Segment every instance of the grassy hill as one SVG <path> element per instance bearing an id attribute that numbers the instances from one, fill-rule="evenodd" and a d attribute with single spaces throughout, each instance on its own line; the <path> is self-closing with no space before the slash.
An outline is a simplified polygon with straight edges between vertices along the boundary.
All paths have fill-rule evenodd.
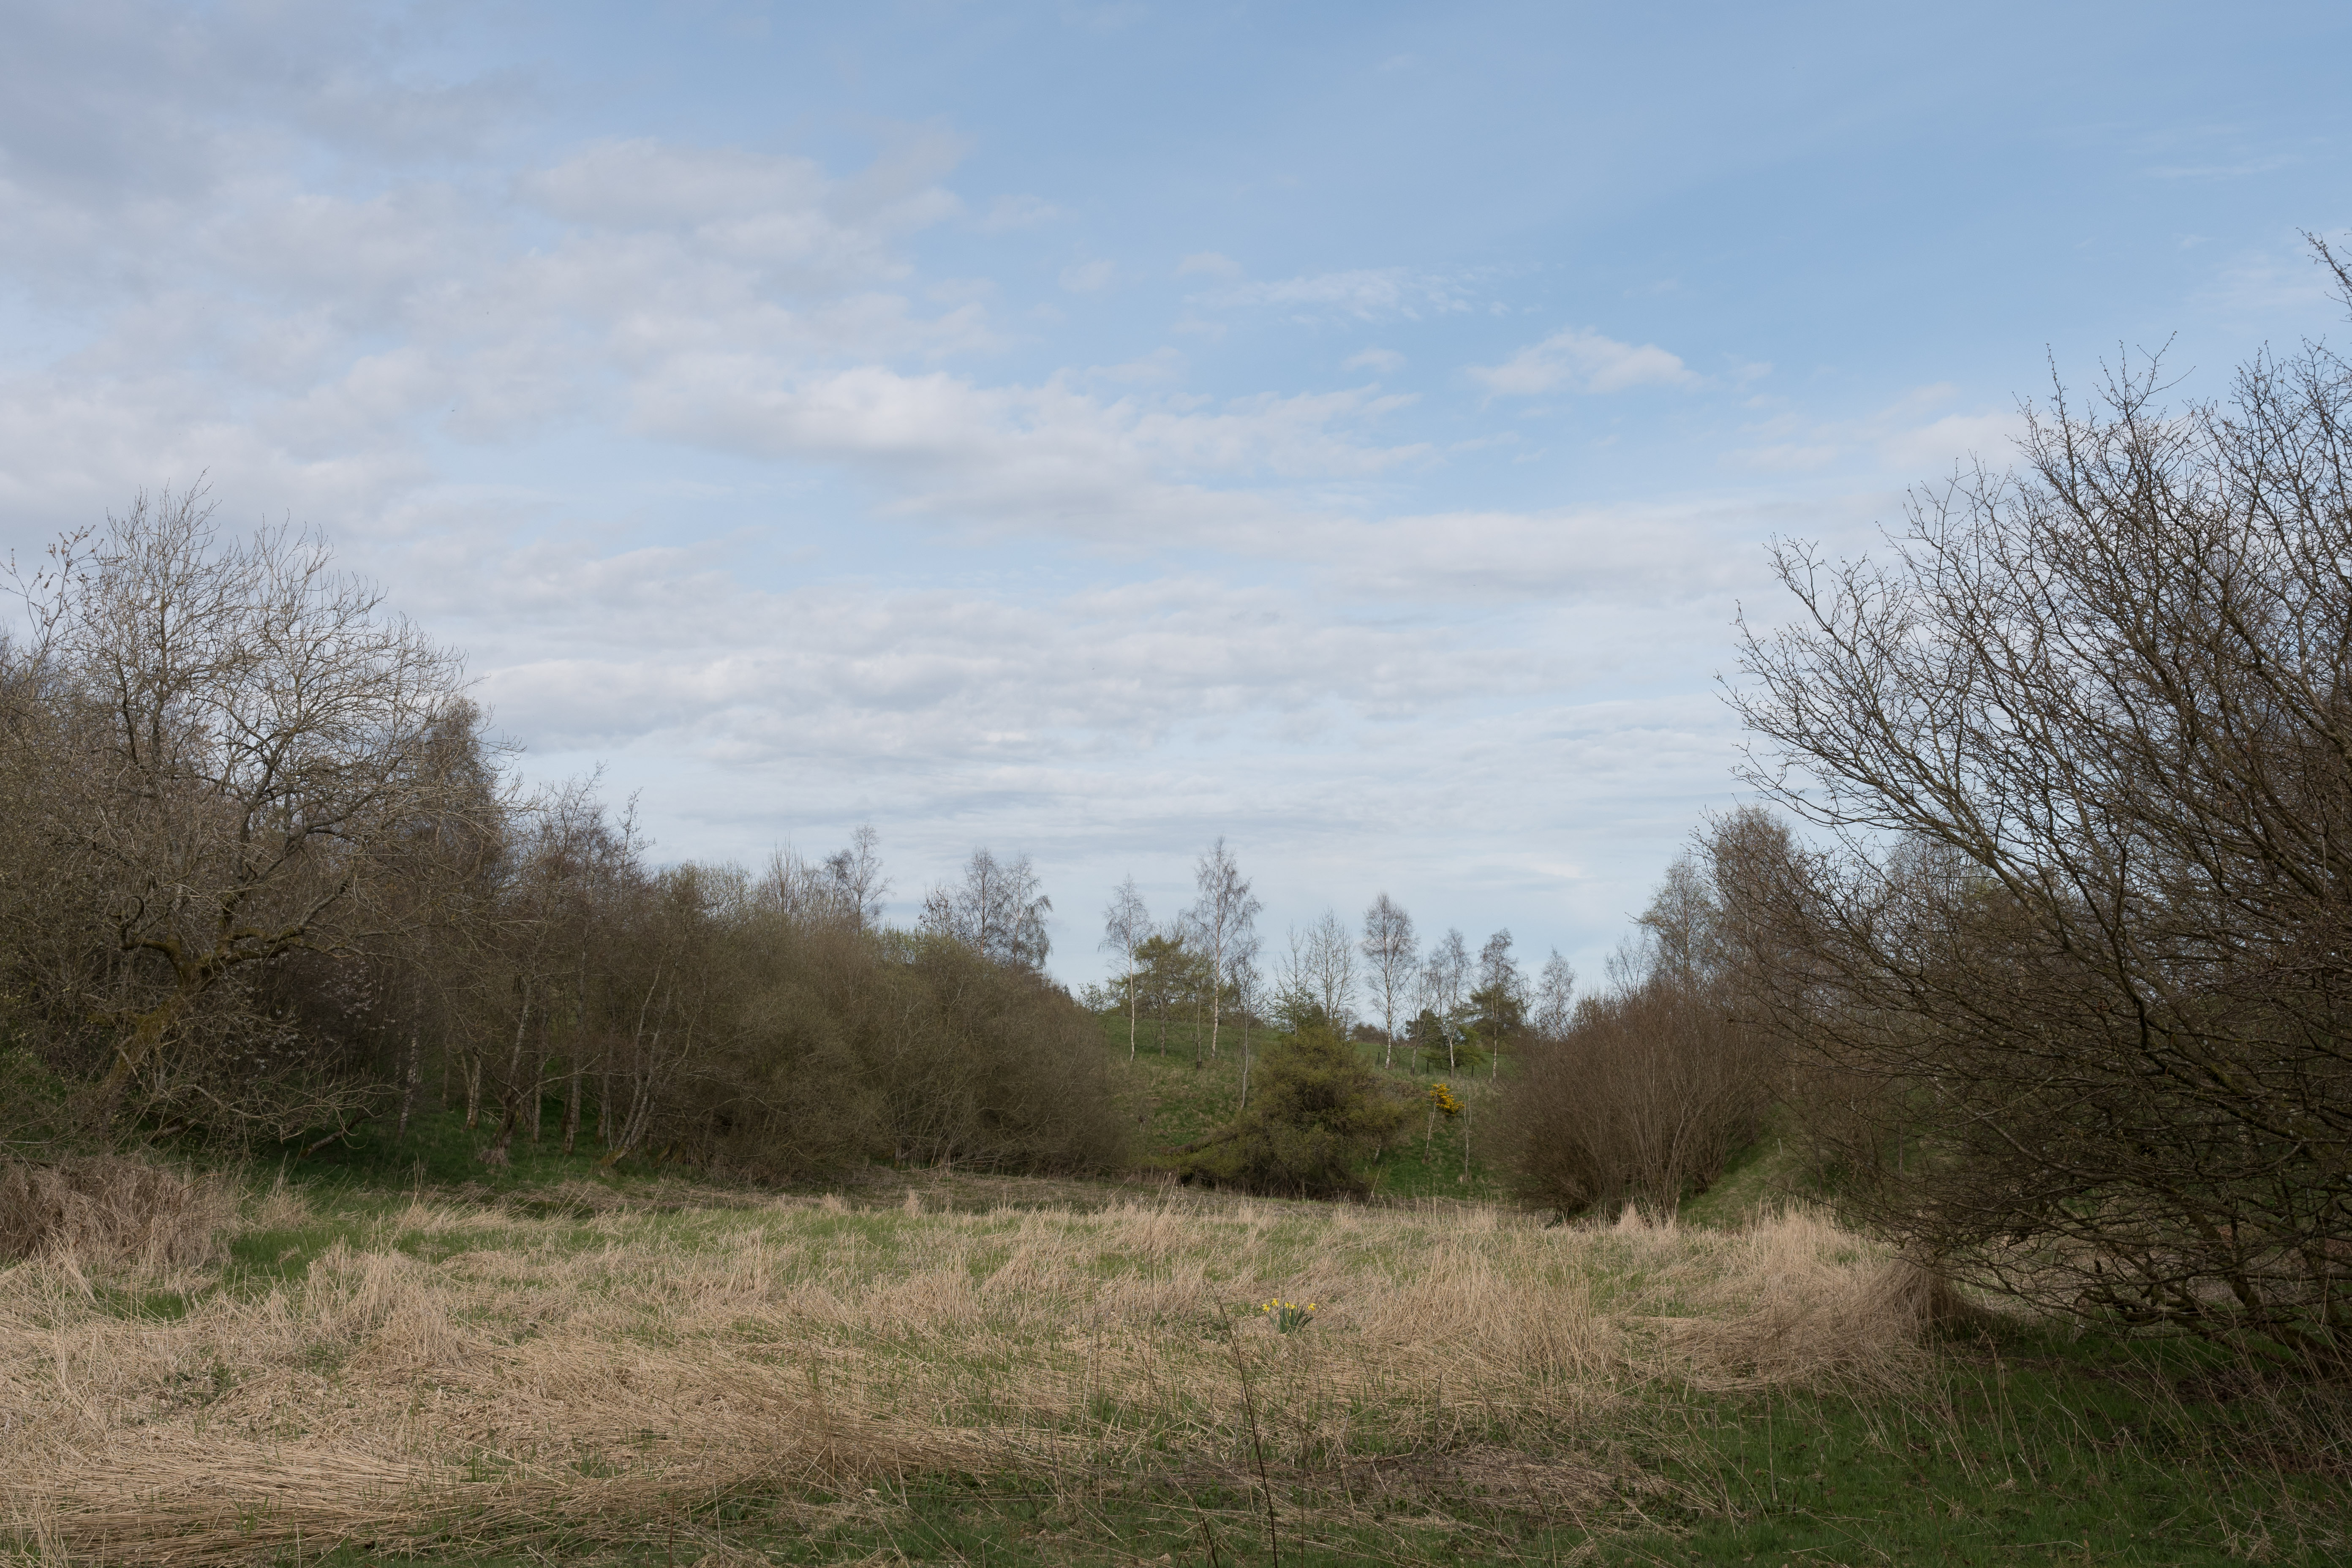
<path id="1" fill-rule="evenodd" d="M 1381 1047 L 1358 1042 L 1360 1059 L 1422 1104 L 1404 1140 L 1382 1151 L 1373 1164 L 1374 1198 L 1384 1201 L 1442 1200 L 1491 1201 L 1505 1195 L 1500 1174 L 1487 1156 L 1500 1095 L 1489 1065 L 1451 1075 L 1437 1062 L 1434 1070 L 1411 1071 L 1402 1047 L 1392 1068 L 1381 1067 Z M 1244 1042 L 1242 1031 L 1229 1026 L 1217 1031 L 1217 1053 L 1210 1054 L 1210 1028 L 1171 1018 L 1164 1028 L 1150 1017 L 1141 1020 L 1131 1058 L 1128 1018 L 1115 1014 L 1102 1018 L 1107 1046 L 1127 1068 L 1126 1100 L 1139 1130 L 1139 1152 L 1147 1163 L 1224 1128 L 1241 1107 Z M 1459 1117 L 1438 1116 L 1429 1105 L 1427 1090 L 1444 1080 L 1464 1108 Z M 1251 1049 L 1262 1055 L 1272 1040 L 1262 1027 L 1252 1032 Z"/>

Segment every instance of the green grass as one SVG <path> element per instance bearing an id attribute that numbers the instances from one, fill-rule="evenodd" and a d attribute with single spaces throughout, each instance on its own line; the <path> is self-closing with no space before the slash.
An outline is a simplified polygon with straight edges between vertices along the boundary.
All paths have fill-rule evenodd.
<path id="1" fill-rule="evenodd" d="M 1802 1151 L 1791 1142 L 1790 1117 L 1778 1108 L 1766 1118 L 1762 1135 L 1727 1160 L 1725 1169 L 1705 1191 L 1687 1197 L 1677 1211 L 1681 1223 L 1734 1229 L 1759 1212 L 1776 1208 L 1794 1198 L 1811 1200 L 1826 1197 L 1811 1177 Z"/>
<path id="2" fill-rule="evenodd" d="M 1672 1468 L 1697 1487 L 1722 1489 L 1722 1506 L 1691 1521 L 1672 1548 L 1650 1547 L 1664 1561 L 1716 1563 L 1793 1560 L 1990 1564 L 2021 1562 L 2168 1564 L 2339 1561 L 2348 1548 L 2342 1394 L 2321 1392 L 2317 1408 L 2281 1408 L 2310 1394 L 2241 1378 L 2190 1344 L 2136 1345 L 2011 1326 L 1948 1343 L 1923 1399 L 1786 1394 L 1689 1404 L 1682 1415 L 1694 1444 Z"/>
<path id="3" fill-rule="evenodd" d="M 2143 1564 L 2336 1563 L 2352 1548 L 2342 1479 L 2243 1462 L 2243 1444 L 2277 1440 L 2278 1429 L 2218 1404 L 2186 1403 L 2168 1385 L 2193 1356 L 2085 1354 L 2063 1343 L 2011 1335 L 1949 1347 L 1921 1401 L 1824 1394 L 1655 1400 L 1651 1428 L 1625 1444 L 1675 1483 L 1664 1497 L 1632 1490 L 1580 1510 L 1463 1492 L 1424 1495 L 1380 1518 L 1336 1518 L 1342 1494 L 1328 1478 L 1278 1478 L 1282 1561 L 1300 1565 L 1371 1563 L 1680 1564 Z M 915 1478 L 855 1499 L 745 1494 L 714 1500 L 635 1542 L 597 1547 L 593 1561 L 676 1567 L 718 1550 L 789 1564 L 865 1562 L 1032 1563 L 1271 1562 L 1263 1502 L 1254 1488 L 1170 1476 L 1157 1482 L 1050 1490 L 971 1479 Z M 437 1561 L 479 1568 L 520 1559 L 460 1552 Z M 810 1503 L 843 1505 L 839 1522 L 811 1528 Z"/>
<path id="4" fill-rule="evenodd" d="M 487 1112 L 478 1128 L 467 1130 L 461 1111 L 430 1111 L 412 1117 L 404 1136 L 391 1118 L 364 1122 L 344 1138 L 304 1157 L 287 1156 L 282 1166 L 289 1178 L 310 1185 L 345 1180 L 374 1186 L 414 1185 L 473 1188 L 499 1194 L 576 1179 L 620 1186 L 655 1168 L 644 1158 L 626 1160 L 616 1169 L 604 1167 L 591 1129 L 583 1128 L 574 1154 L 562 1153 L 561 1103 L 551 1098 L 542 1107 L 542 1137 L 535 1143 L 519 1128 L 509 1147 L 509 1163 L 502 1167 L 485 1164 L 478 1155 L 496 1141 L 496 1115 Z"/>

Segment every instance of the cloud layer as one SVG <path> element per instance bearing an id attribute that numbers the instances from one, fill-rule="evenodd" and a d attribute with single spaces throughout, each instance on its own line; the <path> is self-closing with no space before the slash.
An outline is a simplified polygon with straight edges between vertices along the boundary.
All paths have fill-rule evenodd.
<path id="1" fill-rule="evenodd" d="M 1807 221 L 1853 237 L 1854 260 L 1807 253 L 1748 291 L 1717 218 L 1675 229 L 1695 181 L 1761 178 L 1762 150 L 1640 125 L 1668 81 L 1538 135 L 1519 121 L 1610 96 L 1518 86 L 1524 17 L 1441 26 L 1394 7 L 1316 42 L 1308 72 L 1257 17 L 1128 5 L 933 18 L 955 72 L 856 9 L 796 18 L 764 55 L 711 7 L 530 31 L 504 10 L 89 2 L 16 8 L 0 81 L 0 540 L 22 552 L 156 484 L 206 474 L 226 518 L 317 523 L 408 611 L 469 652 L 483 692 L 541 771 L 609 763 L 614 788 L 640 786 L 666 853 L 743 854 L 877 820 L 909 895 L 979 842 L 1039 854 L 1084 974 L 1088 889 L 1133 868 L 1172 898 L 1198 844 L 1222 832 L 1245 849 L 1281 921 L 1390 888 L 1437 923 L 1502 925 L 1591 957 L 1703 808 L 1730 799 L 1731 727 L 1715 694 L 1735 612 L 1777 613 L 1761 543 L 1777 533 L 1864 549 L 1908 482 L 2004 453 L 2017 428 L 2007 388 L 1957 371 L 1980 311 L 1918 361 L 1877 362 L 1844 266 L 1896 271 L 1824 192 Z M 2308 300 L 2270 241 L 2224 247 L 2198 286 L 2240 314 Z M 2187 200 L 2269 166 L 2247 147 L 2126 150 L 2134 175 Z M 1790 165 L 1878 145 L 1843 125 L 1771 146 Z M 1458 43 L 1479 63 L 1453 99 L 1437 65 Z M 1752 89 L 1738 60 L 1707 91 Z M 1694 88 L 1675 114 L 1717 112 Z"/>

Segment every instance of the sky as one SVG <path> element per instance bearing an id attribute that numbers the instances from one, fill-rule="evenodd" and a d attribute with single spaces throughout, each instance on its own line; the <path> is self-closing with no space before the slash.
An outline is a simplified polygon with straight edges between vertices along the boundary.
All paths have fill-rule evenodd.
<path id="1" fill-rule="evenodd" d="M 2025 403 L 2156 353 L 2179 399 L 2217 394 L 2250 352 L 2347 331 L 2300 236 L 2352 228 L 2352 12 L 2339 5 L 1726 5 L 1108 3 L 224 4 L 0 0 L 0 544 L 23 555 L 156 488 L 205 482 L 225 528 L 314 527 L 400 611 L 456 648 L 530 779 L 602 773 L 670 861 L 825 853 L 872 823 L 901 921 L 976 847 L 1030 856 L 1055 905 L 1053 972 L 1074 986 L 1104 974 L 1101 909 L 1130 873 L 1162 919 L 1190 901 L 1195 858 L 1222 835 L 1257 887 L 1268 939 L 1390 892 L 1430 935 L 1509 930 L 1530 967 L 1557 947 L 1591 980 L 1692 830 L 1739 800 L 1735 618 L 1769 627 L 1790 610 L 1767 558 L 1776 537 L 1866 552 L 1916 487 L 2010 458 Z"/>

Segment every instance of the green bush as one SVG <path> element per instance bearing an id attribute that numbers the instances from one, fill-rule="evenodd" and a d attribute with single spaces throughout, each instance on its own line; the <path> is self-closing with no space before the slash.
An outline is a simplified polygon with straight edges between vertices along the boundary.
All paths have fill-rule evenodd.
<path id="1" fill-rule="evenodd" d="M 1352 1048 L 1328 1027 L 1308 1026 L 1276 1041 L 1258 1066 L 1249 1104 L 1227 1131 L 1186 1152 L 1180 1168 L 1184 1179 L 1282 1195 L 1332 1196 L 1364 1194 L 1370 1184 L 1362 1169 L 1383 1142 L 1395 1135 L 1407 1119 L 1407 1109 L 1377 1073 L 1362 1064 Z"/>

